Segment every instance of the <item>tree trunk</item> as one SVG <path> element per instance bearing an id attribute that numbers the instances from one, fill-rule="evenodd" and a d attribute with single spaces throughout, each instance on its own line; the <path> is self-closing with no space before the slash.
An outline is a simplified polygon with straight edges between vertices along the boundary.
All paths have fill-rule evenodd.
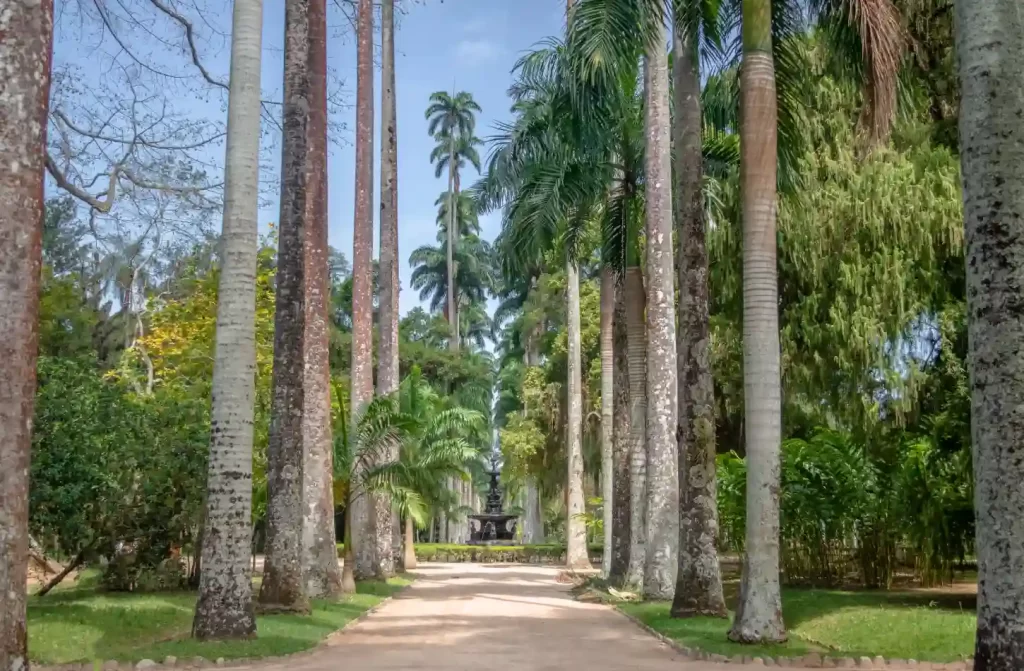
<path id="1" fill-rule="evenodd" d="M 630 563 L 631 535 L 631 461 L 630 454 L 631 436 L 629 363 L 627 341 L 626 292 L 620 282 L 615 292 L 613 328 L 614 378 L 613 459 L 614 482 L 613 491 L 612 556 L 609 581 L 617 585 L 623 585 L 626 581 Z"/>
<path id="2" fill-rule="evenodd" d="M 1008 0 L 956 2 L 956 39 L 962 95 L 960 129 L 965 221 L 969 347 L 972 399 L 971 420 L 975 481 L 976 547 L 979 571 L 976 642 L 974 668 L 980 671 L 1007 671 L 1024 668 L 1024 576 L 1019 568 L 1024 564 L 1024 464 L 1020 459 L 1019 444 L 1024 433 L 1024 366 L 1018 353 L 1024 337 L 1024 301 L 1020 279 L 1024 263 L 1024 184 L 1019 171 L 1024 155 L 1024 131 L 1019 114 L 1024 107 L 1024 42 L 1024 21 L 1018 3 Z"/>
<path id="3" fill-rule="evenodd" d="M 779 508 L 781 417 L 776 234 L 777 108 L 771 40 L 771 0 L 746 0 L 743 5 L 743 64 L 741 70 L 741 182 L 743 229 L 743 314 L 745 427 L 747 470 L 746 529 L 745 554 L 739 604 L 729 636 L 732 640 L 751 643 L 781 641 L 787 638 L 782 616 L 779 580 Z"/>
<path id="4" fill-rule="evenodd" d="M 643 270 L 638 266 L 626 267 L 624 290 L 626 301 L 625 311 L 627 334 L 630 417 L 629 425 L 630 493 L 630 540 L 629 563 L 624 584 L 628 589 L 640 591 L 643 586 L 646 544 L 646 475 L 647 465 L 646 438 L 647 406 L 646 349 L 647 344 L 645 318 L 646 295 L 643 284 Z"/>
<path id="5" fill-rule="evenodd" d="M 87 554 L 91 549 L 91 547 L 86 547 L 73 557 L 71 561 L 35 593 L 35 597 L 42 597 L 49 593 L 52 589 L 58 585 L 73 571 L 84 563 Z M 250 593 L 249 604 L 249 610 L 252 611 L 251 600 L 251 595 Z"/>
<path id="6" fill-rule="evenodd" d="M 210 531 L 201 548 L 205 569 L 201 574 L 192 635 L 201 640 L 250 637 L 256 632 L 249 559 L 252 536 L 252 465 L 256 359 L 255 316 L 258 219 L 258 187 L 260 127 L 262 0 L 238 0 L 234 3 L 225 174 L 225 198 L 211 408 L 211 437 L 204 527 Z"/>
<path id="7" fill-rule="evenodd" d="M 359 419 L 373 396 L 372 351 L 372 330 L 373 164 L 373 8 L 371 0 L 359 0 L 357 27 L 356 171 L 353 264 L 353 318 L 351 380 L 351 395 L 352 427 L 356 427 Z M 353 497 L 352 508 L 352 534 L 355 546 L 354 573 L 357 579 L 373 577 L 376 568 L 375 517 L 372 502 L 367 494 Z"/>
<path id="8" fill-rule="evenodd" d="M 450 349 L 457 352 L 460 347 L 460 332 L 456 284 L 455 255 L 456 241 L 459 234 L 457 227 L 457 208 L 455 204 L 455 191 L 456 159 L 454 144 L 454 136 L 449 140 L 452 145 L 449 156 L 448 198 L 447 249 L 446 267 L 447 277 L 447 314 L 451 331 L 450 340 Z"/>
<path id="9" fill-rule="evenodd" d="M 403 568 L 407 571 L 412 570 L 417 568 L 417 561 L 415 553 L 415 543 L 414 526 L 412 518 L 407 515 L 405 519 L 404 532 L 403 555 Z"/>
<path id="10" fill-rule="evenodd" d="M 568 383 L 567 388 L 568 404 L 567 438 L 568 460 L 567 508 L 566 536 L 567 540 L 566 565 L 572 569 L 590 569 L 590 565 L 587 542 L 583 485 L 584 467 L 582 449 L 582 383 L 581 360 L 580 304 L 578 266 L 570 260 L 566 266 L 567 297 L 568 365 Z"/>
<path id="11" fill-rule="evenodd" d="M 344 553 L 341 592 L 344 594 L 355 594 L 356 588 L 354 569 L 355 561 L 355 553 L 354 542 L 352 534 L 352 508 L 353 498 L 351 488 L 350 488 L 346 498 L 344 526 Z"/>
<path id="12" fill-rule="evenodd" d="M 380 237 L 380 296 L 379 303 L 380 325 L 380 343 L 378 357 L 378 393 L 383 396 L 395 392 L 399 386 L 398 317 L 399 302 L 397 196 L 397 141 L 394 52 L 394 0 L 386 0 L 381 4 L 382 74 L 381 112 L 382 118 Z M 374 574 L 385 579 L 395 574 L 393 539 L 394 532 L 392 502 L 388 495 L 378 494 L 373 497 L 375 517 L 375 557 Z M 392 462 L 399 457 L 394 446 L 384 458 Z"/>
<path id="13" fill-rule="evenodd" d="M 650 599 L 672 599 L 677 575 L 679 532 L 678 464 L 676 433 L 678 408 L 677 389 L 675 304 L 672 220 L 672 187 L 668 70 L 665 48 L 665 27 L 659 24 L 659 35 L 648 48 L 645 65 L 646 151 L 646 193 L 647 365 L 648 402 L 647 411 L 647 526 L 644 596 Z"/>
<path id="14" fill-rule="evenodd" d="M 50 82 L 53 21 L 53 0 L 16 0 L 5 2 L 0 13 L 0 148 L 0 274 L 0 382 L 0 671 L 28 669 L 26 618 L 27 561 L 29 551 L 28 507 L 31 430 L 35 397 L 42 225 L 44 213 L 44 163 Z"/>
<path id="15" fill-rule="evenodd" d="M 603 536 L 602 575 L 606 578 L 610 576 L 612 560 L 613 504 L 614 493 L 613 452 L 614 361 L 613 340 L 613 323 L 615 304 L 615 272 L 609 265 L 602 268 L 600 304 L 601 312 L 600 337 L 601 367 L 601 493 L 603 504 Z"/>
<path id="16" fill-rule="evenodd" d="M 525 509 L 523 527 L 523 543 L 528 544 L 535 544 L 542 543 L 544 539 L 543 520 L 540 496 L 535 477 L 527 476 L 525 487 Z"/>
<path id="17" fill-rule="evenodd" d="M 678 574 L 671 613 L 675 618 L 702 615 L 722 617 L 727 616 L 717 550 L 718 524 L 717 510 L 714 389 L 710 361 L 709 300 L 708 281 L 709 263 L 705 237 L 702 190 L 702 161 L 700 87 L 698 58 L 694 41 L 678 24 L 674 33 L 674 59 L 673 64 L 675 111 L 673 145 L 675 149 L 676 209 L 675 216 L 678 238 L 679 308 L 677 346 L 679 394 L 678 429 L 679 505 L 680 509 Z"/>
<path id="18" fill-rule="evenodd" d="M 267 543 L 264 574 L 259 597 L 261 609 L 274 612 L 285 611 L 309 612 L 309 605 L 303 582 L 304 436 L 303 416 L 305 412 L 305 240 L 309 232 L 306 228 L 309 103 L 308 42 L 309 0 L 288 0 L 286 7 L 285 59 L 280 218 L 277 274 L 272 404 L 268 454 Z"/>
<path id="19" fill-rule="evenodd" d="M 305 405 L 303 418 L 304 466 L 303 574 L 307 596 L 314 598 L 330 598 L 340 594 L 342 577 L 337 555 L 334 527 L 333 483 L 333 447 L 331 431 L 331 396 L 329 361 L 329 317 L 327 171 L 327 39 L 326 0 L 308 0 L 308 55 L 309 113 L 305 219 L 306 223 L 305 258 L 306 321 L 305 342 Z"/>

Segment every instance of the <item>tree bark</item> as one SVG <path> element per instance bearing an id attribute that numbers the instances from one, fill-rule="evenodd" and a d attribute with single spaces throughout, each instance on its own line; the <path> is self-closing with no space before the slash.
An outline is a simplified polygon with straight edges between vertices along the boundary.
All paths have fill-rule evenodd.
<path id="1" fill-rule="evenodd" d="M 447 244 L 446 254 L 447 290 L 447 314 L 451 331 L 450 340 L 450 349 L 457 352 L 460 347 L 460 332 L 457 290 L 456 286 L 455 255 L 456 242 L 459 232 L 457 228 L 457 208 L 455 202 L 455 183 L 457 167 L 456 160 L 456 153 L 454 147 L 455 140 L 453 135 L 450 139 L 451 147 L 449 155 Z"/>
<path id="2" fill-rule="evenodd" d="M 209 532 L 201 548 L 203 566 L 192 632 L 200 640 L 250 637 L 256 632 L 249 558 L 252 535 L 252 462 L 256 361 L 255 320 L 258 212 L 261 70 L 262 0 L 236 0 L 233 11 L 232 47 L 225 166 L 225 198 L 211 406 L 211 435 L 204 528 Z"/>
<path id="3" fill-rule="evenodd" d="M 303 582 L 304 455 L 303 416 L 305 412 L 305 241 L 308 234 L 306 216 L 308 193 L 307 175 L 309 118 L 308 25 L 310 0 L 287 0 L 285 21 L 285 57 L 281 203 L 279 233 L 272 402 L 272 411 L 268 450 L 267 545 L 264 574 L 259 597 L 261 609 L 274 612 L 287 611 L 308 612 L 309 605 Z"/>
<path id="4" fill-rule="evenodd" d="M 326 0 L 308 0 L 308 52 L 309 112 L 307 170 L 305 265 L 306 312 L 305 351 L 305 402 L 303 419 L 304 471 L 303 573 L 307 596 L 314 598 L 331 598 L 340 594 L 342 577 L 337 555 L 334 527 L 333 483 L 333 447 L 331 431 L 331 398 L 329 355 L 328 210 L 327 121 L 327 35 Z"/>
<path id="5" fill-rule="evenodd" d="M 352 507 L 353 497 L 351 488 L 346 496 L 344 519 L 344 552 L 342 576 L 342 585 L 341 590 L 343 594 L 354 594 L 356 591 L 354 568 L 355 561 L 354 556 L 354 543 L 352 535 Z"/>
<path id="6" fill-rule="evenodd" d="M 404 530 L 403 555 L 403 568 L 407 571 L 412 570 L 417 568 L 417 561 L 415 553 L 415 537 L 413 519 L 407 515 L 405 519 Z"/>
<path id="7" fill-rule="evenodd" d="M 648 48 L 645 65 L 647 83 L 645 87 L 646 129 L 646 192 L 647 368 L 648 400 L 647 415 L 647 527 L 644 596 L 651 599 L 672 599 L 677 576 L 679 532 L 678 463 L 676 434 L 678 409 L 677 388 L 675 302 L 672 221 L 672 186 L 668 69 L 665 51 L 665 27 L 660 25 L 658 36 Z"/>
<path id="8" fill-rule="evenodd" d="M 614 517 L 613 512 L 614 485 L 613 460 L 614 369 L 613 326 L 615 303 L 615 272 L 609 265 L 602 268 L 600 304 L 601 312 L 600 337 L 601 367 L 601 493 L 603 504 L 603 537 L 602 574 L 606 579 L 611 574 Z"/>
<path id="9" fill-rule="evenodd" d="M 728 637 L 746 643 L 783 641 L 787 638 L 782 616 L 779 576 L 779 508 L 781 417 L 776 230 L 777 106 L 771 40 L 771 0 L 744 0 L 742 17 L 743 60 L 740 83 L 741 103 L 741 182 L 743 229 L 743 316 L 745 432 L 747 467 L 746 540 L 742 582 L 736 616 Z"/>
<path id="10" fill-rule="evenodd" d="M 86 547 L 73 557 L 72 560 L 51 579 L 46 583 L 35 593 L 35 597 L 42 597 L 49 593 L 52 589 L 58 585 L 73 571 L 84 563 L 87 554 L 91 549 L 91 547 Z M 251 596 L 250 598 L 250 611 L 251 609 Z"/>
<path id="11" fill-rule="evenodd" d="M 28 669 L 26 616 L 27 561 L 29 552 L 28 515 L 29 475 L 33 410 L 35 397 L 42 226 L 44 213 L 44 163 L 51 70 L 53 19 L 53 0 L 12 0 L 0 10 L 0 126 L 0 252 L 0 444 L 0 671 Z"/>
<path id="12" fill-rule="evenodd" d="M 679 243 L 678 265 L 680 302 L 678 319 L 677 356 L 679 391 L 678 428 L 679 504 L 680 508 L 678 573 L 671 613 L 675 618 L 702 615 L 721 617 L 727 616 L 717 550 L 718 524 L 716 490 L 716 469 L 714 391 L 710 360 L 709 296 L 708 283 L 709 262 L 706 244 L 702 186 L 702 157 L 699 64 L 695 42 L 678 23 L 674 32 L 674 57 L 673 65 L 675 108 L 673 131 L 676 188 L 675 217 Z"/>
<path id="13" fill-rule="evenodd" d="M 1024 366 L 1018 353 L 1024 337 L 1024 222 L 1024 182 L 1019 171 L 1024 157 L 1024 127 L 1019 114 L 1024 107 L 1024 20 L 1018 3 L 1010 0 L 979 0 L 956 3 L 956 44 L 962 93 L 960 128 L 965 224 L 973 460 L 975 479 L 976 547 L 979 568 L 976 642 L 974 668 L 980 671 L 1007 671 L 1024 668 L 1024 576 L 1020 570 L 1024 563 L 1024 468 L 1018 449 L 1024 433 Z"/>
<path id="14" fill-rule="evenodd" d="M 568 383 L 567 387 L 568 401 L 567 439 L 568 457 L 567 508 L 566 536 L 567 540 L 566 565 L 572 569 L 590 569 L 585 519 L 585 504 L 583 486 L 584 465 L 582 450 L 582 387 L 579 278 L 577 265 L 570 260 L 566 266 L 568 330 Z"/>
<path id="15" fill-rule="evenodd" d="M 359 0 L 357 26 L 356 166 L 353 265 L 353 317 L 351 387 L 352 427 L 356 425 L 373 396 L 372 353 L 372 323 L 373 171 L 373 8 L 371 0 Z M 360 495 L 352 499 L 352 532 L 355 548 L 354 573 L 357 579 L 373 577 L 376 567 L 375 516 L 370 496 Z"/>
<path id="16" fill-rule="evenodd" d="M 399 385 L 399 354 L 398 345 L 399 299 L 397 193 L 397 134 L 394 49 L 394 0 L 384 0 L 381 5 L 382 69 L 381 113 L 382 127 L 381 172 L 379 301 L 380 329 L 377 384 L 379 395 L 388 395 L 396 391 Z M 374 572 L 380 577 L 388 577 L 394 574 L 394 535 L 398 532 L 393 523 L 392 501 L 385 495 L 374 495 L 374 506 L 376 521 L 375 537 L 376 549 Z M 393 462 L 398 456 L 396 447 L 384 457 Z"/>
<path id="17" fill-rule="evenodd" d="M 527 544 L 535 544 L 542 543 L 544 539 L 543 518 L 541 507 L 540 494 L 535 477 L 527 477 L 525 486 L 526 492 L 526 498 L 524 519 L 523 542 Z"/>
<path id="18" fill-rule="evenodd" d="M 630 534 L 629 563 L 624 584 L 628 589 L 640 591 L 643 587 L 646 544 L 646 474 L 647 464 L 646 439 L 647 406 L 646 351 L 647 344 L 645 318 L 646 296 L 643 283 L 643 270 L 638 266 L 626 267 L 624 290 L 626 301 L 625 311 L 627 334 L 629 393 L 629 420 Z"/>
<path id="19" fill-rule="evenodd" d="M 609 581 L 618 586 L 626 583 L 629 566 L 632 536 L 631 531 L 631 460 L 630 456 L 631 436 L 629 361 L 627 343 L 626 291 L 620 282 L 615 292 L 613 327 L 614 378 L 613 429 L 613 469 L 614 473 L 612 539 L 612 558 L 609 577 Z"/>

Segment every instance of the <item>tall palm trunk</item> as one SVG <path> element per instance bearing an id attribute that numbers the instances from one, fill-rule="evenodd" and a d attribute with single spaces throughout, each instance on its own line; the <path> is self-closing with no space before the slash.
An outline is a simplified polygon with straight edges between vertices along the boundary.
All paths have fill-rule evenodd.
<path id="1" fill-rule="evenodd" d="M 457 352 L 460 348 L 460 330 L 457 292 L 455 283 L 456 279 L 455 256 L 456 241 L 459 235 L 455 199 L 455 185 L 457 168 L 455 146 L 455 138 L 453 134 L 449 141 L 451 146 L 449 155 L 448 196 L 447 251 L 446 265 L 447 279 L 447 310 L 451 332 L 450 341 L 450 349 Z"/>
<path id="2" fill-rule="evenodd" d="M 630 451 L 631 439 L 629 369 L 627 341 L 626 292 L 620 282 L 615 292 L 613 328 L 614 384 L 613 397 L 613 467 L 614 483 L 613 487 L 612 552 L 609 579 L 613 584 L 622 585 L 626 580 L 630 559 L 631 531 L 631 512 Z"/>
<path id="3" fill-rule="evenodd" d="M 258 175 L 260 128 L 260 97 L 262 0 L 234 0 L 227 138 L 225 158 L 225 200 L 222 235 L 222 261 L 218 296 L 211 415 L 211 438 L 204 528 L 207 533 L 202 548 L 199 594 L 193 624 L 193 636 L 200 639 L 245 638 L 257 631 L 253 607 L 250 563 L 254 395 L 256 360 L 255 335 L 255 290 L 257 255 Z"/>
<path id="4" fill-rule="evenodd" d="M 630 539 L 629 562 L 624 584 L 631 589 L 643 589 L 646 543 L 646 481 L 647 459 L 646 445 L 647 401 L 647 380 L 646 376 L 647 346 L 645 319 L 646 296 L 643 283 L 643 270 L 638 266 L 628 266 L 625 272 L 624 288 L 625 300 L 625 317 L 627 332 L 629 395 L 629 418 Z"/>
<path id="5" fill-rule="evenodd" d="M 372 316 L 373 176 L 373 9 L 371 0 L 359 0 L 357 25 L 356 165 L 353 258 L 353 318 L 351 380 L 352 427 L 357 426 L 358 420 L 373 397 L 372 352 Z M 373 576 L 375 568 L 375 516 L 368 495 L 359 495 L 352 499 L 352 536 L 354 548 L 354 575 L 359 579 Z"/>
<path id="6" fill-rule="evenodd" d="M 28 669 L 26 615 L 28 539 L 29 475 L 32 416 L 35 396 L 42 224 L 44 213 L 44 163 L 50 83 L 53 24 L 53 0 L 17 0 L 5 3 L 0 15 L 0 111 L 0 237 L 0 353 L 0 670 Z"/>
<path id="7" fill-rule="evenodd" d="M 645 62 L 646 154 L 646 191 L 647 367 L 648 399 L 647 414 L 647 519 L 646 557 L 643 594 L 649 599 L 671 599 L 674 593 L 677 574 L 679 534 L 678 464 L 676 435 L 678 406 L 677 391 L 675 303 L 672 219 L 672 185 L 668 70 L 665 50 L 665 27 L 660 22 L 656 36 L 648 47 Z"/>
<path id="8" fill-rule="evenodd" d="M 338 561 L 334 528 L 333 475 L 329 354 L 328 220 L 327 115 L 327 34 L 326 0 L 309 0 L 308 30 L 309 34 L 308 66 L 309 104 L 308 149 L 305 187 L 307 191 L 305 217 L 307 234 L 305 244 L 306 329 L 305 336 L 305 403 L 303 419 L 304 463 L 303 573 L 307 597 L 330 598 L 340 593 L 342 576 Z"/>
<path id="9" fill-rule="evenodd" d="M 286 13 L 282 170 L 276 304 L 272 402 L 267 471 L 268 483 L 267 528 L 265 569 L 259 597 L 261 607 L 274 611 L 308 611 L 309 606 L 303 580 L 303 494 L 304 460 L 303 437 L 306 303 L 305 296 L 305 255 L 307 191 L 306 174 L 308 156 L 309 92 L 308 54 L 309 50 L 309 0 L 287 0 Z"/>
<path id="10" fill-rule="evenodd" d="M 379 299 L 380 321 L 380 343 L 378 357 L 378 393 L 383 396 L 395 392 L 399 386 L 398 313 L 399 308 L 397 193 L 397 140 L 394 49 L 394 0 L 384 0 L 381 6 L 382 68 L 381 112 L 382 118 L 380 238 L 380 292 Z M 375 520 L 375 558 L 374 573 L 382 578 L 394 575 L 394 536 L 397 531 L 394 524 L 391 498 L 384 493 L 373 496 Z M 398 458 L 397 448 L 393 447 L 383 458 L 392 462 Z"/>
<path id="11" fill-rule="evenodd" d="M 579 277 L 576 262 L 568 261 L 566 267 L 567 297 L 568 365 L 568 383 L 567 387 L 568 405 L 567 438 L 568 453 L 567 512 L 566 532 L 567 544 L 566 565 L 572 569 L 590 568 L 585 521 L 585 504 L 583 488 L 584 467 L 582 449 L 582 389 Z"/>
<path id="12" fill-rule="evenodd" d="M 702 190 L 702 158 L 699 64 L 695 42 L 678 24 L 674 34 L 674 59 L 673 64 L 675 115 L 673 126 L 676 182 L 675 217 L 679 241 L 678 267 L 680 296 L 677 344 L 678 380 L 679 384 L 678 443 L 680 533 L 677 583 L 671 613 L 676 617 L 703 615 L 726 617 L 726 612 L 717 550 L 718 524 L 716 499 L 715 422 L 714 393 L 710 361 L 708 282 L 709 263 L 705 237 Z"/>
<path id="13" fill-rule="evenodd" d="M 417 568 L 418 563 L 415 553 L 415 533 L 413 519 L 407 515 L 404 522 L 403 560 L 403 568 L 407 571 Z"/>
<path id="14" fill-rule="evenodd" d="M 1024 129 L 1019 114 L 1024 105 L 1024 20 L 1017 2 L 1010 0 L 978 0 L 956 3 L 956 39 L 962 95 L 960 129 L 965 220 L 969 348 L 972 395 L 972 431 L 979 580 L 974 668 L 980 671 L 1006 671 L 1024 668 L 1024 614 L 1019 606 L 1024 600 L 1024 577 L 1019 569 L 1024 561 L 1024 498 L 1020 495 L 1024 472 L 1018 447 L 1024 434 L 1024 421 L 1019 410 L 1024 403 L 1024 367 L 1019 354 L 1024 335 L 1024 314 L 1020 279 L 1024 263 L 1024 226 L 1019 215 L 1024 211 L 1024 183 L 1019 172 L 1024 153 Z"/>
<path id="15" fill-rule="evenodd" d="M 601 314 L 600 333 L 601 379 L 601 495 L 603 503 L 603 538 L 602 575 L 607 578 L 610 574 L 612 561 L 613 503 L 614 489 L 613 456 L 614 357 L 613 346 L 613 325 L 615 302 L 615 274 L 613 269 L 607 265 L 602 269 L 600 303 Z"/>
<path id="16" fill-rule="evenodd" d="M 746 539 L 742 582 L 735 620 L 728 636 L 733 640 L 745 642 L 781 641 L 787 638 L 782 617 L 779 577 L 779 513 L 781 408 L 776 235 L 777 107 L 771 40 L 771 0 L 744 0 L 742 17 L 743 63 L 741 70 L 741 181 L 743 229 L 743 292 L 744 390 L 747 466 Z"/>

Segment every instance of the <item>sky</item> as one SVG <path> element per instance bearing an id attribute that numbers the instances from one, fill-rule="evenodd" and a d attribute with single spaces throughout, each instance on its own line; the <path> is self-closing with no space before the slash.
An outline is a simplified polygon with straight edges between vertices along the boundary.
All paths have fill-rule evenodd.
<path id="1" fill-rule="evenodd" d="M 477 117 L 477 135 L 485 140 L 494 133 L 494 122 L 510 120 L 508 89 L 515 60 L 543 40 L 564 30 L 564 0 L 397 0 L 401 8 L 396 35 L 396 83 L 398 126 L 399 243 L 402 314 L 422 303 L 410 286 L 409 253 L 423 244 L 436 244 L 436 199 L 447 186 L 446 177 L 436 178 L 428 157 L 434 145 L 424 115 L 430 94 L 438 90 L 470 92 L 483 110 Z M 58 0 L 54 56 L 54 70 L 68 75 L 56 78 L 50 109 L 63 110 L 81 124 L 95 128 L 105 123 L 107 112 L 130 95 L 124 80 L 139 76 L 151 82 L 150 68 L 171 74 L 148 88 L 151 110 L 165 108 L 184 120 L 226 119 L 226 93 L 203 84 L 189 58 L 182 29 L 143 0 L 77 4 L 74 0 Z M 353 25 L 333 0 L 328 0 L 328 66 L 341 85 L 346 106 L 333 115 L 329 159 L 329 243 L 351 260 L 354 183 L 354 117 L 356 54 Z M 226 82 L 230 64 L 231 4 L 222 0 L 170 0 L 170 5 L 193 20 L 200 59 L 213 77 Z M 284 0 L 264 0 L 262 86 L 266 99 L 280 99 L 283 68 Z M 264 138 L 263 169 L 263 203 L 258 214 L 261 232 L 279 219 L 277 170 L 280 162 L 280 142 L 272 131 Z M 374 214 L 379 211 L 380 105 L 380 69 L 375 74 Z M 223 171 L 223 143 L 195 152 L 195 158 L 213 176 Z M 499 212 L 481 217 L 483 236 L 492 241 L 500 226 Z M 104 174 L 113 158 L 98 157 L 98 164 L 84 166 L 86 174 Z M 121 37 L 113 40 L 96 8 L 107 7 L 105 18 Z M 477 177 L 471 168 L 461 183 L 471 187 Z M 375 46 L 379 49 L 379 25 L 375 28 Z M 52 181 L 47 192 L 56 193 Z M 375 246 L 379 231 L 375 220 Z"/>

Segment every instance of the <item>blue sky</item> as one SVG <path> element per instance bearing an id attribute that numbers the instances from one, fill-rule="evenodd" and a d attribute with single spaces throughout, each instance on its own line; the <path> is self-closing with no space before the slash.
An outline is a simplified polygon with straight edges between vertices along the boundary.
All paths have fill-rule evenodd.
<path id="1" fill-rule="evenodd" d="M 446 178 L 436 179 L 428 157 L 434 141 L 428 136 L 424 113 L 430 93 L 439 90 L 461 89 L 471 92 L 483 110 L 478 119 L 478 135 L 486 140 L 495 121 L 509 119 L 509 102 L 506 91 L 510 81 L 509 73 L 517 58 L 543 38 L 563 31 L 564 5 L 560 0 L 428 0 L 423 4 L 412 5 L 401 19 L 396 38 L 396 67 L 398 107 L 399 165 L 399 236 L 402 286 L 401 305 L 402 313 L 419 304 L 417 293 L 409 288 L 408 254 L 415 248 L 436 241 L 436 198 L 447 186 Z M 346 131 L 348 145 L 332 149 L 329 168 L 330 194 L 330 243 L 351 258 L 352 241 L 354 149 L 351 145 L 351 131 Z M 355 48 L 353 40 L 338 38 L 330 46 L 329 65 L 346 79 L 346 85 L 354 96 Z M 280 1 L 269 4 L 265 18 L 265 40 L 270 44 L 281 44 L 283 15 Z M 483 235 L 491 240 L 501 224 L 496 213 L 482 218 Z M 260 215 L 263 222 L 277 219 L 276 209 L 268 208 Z M 354 109 L 341 118 L 351 130 L 354 124 Z M 265 70 L 264 77 L 281 77 L 279 65 L 272 71 Z M 379 71 L 375 85 L 379 113 Z M 379 188 L 379 166 L 375 170 L 375 188 Z M 463 184 L 472 184 L 476 175 L 464 179 Z M 379 116 L 374 130 L 379 143 Z M 379 144 L 374 149 L 379 162 Z"/>
<path id="2" fill-rule="evenodd" d="M 477 134 L 486 140 L 496 121 L 509 119 L 509 101 L 506 94 L 514 61 L 540 41 L 564 30 L 564 0 L 397 0 L 404 5 L 396 36 L 399 161 L 399 227 L 403 314 L 420 302 L 409 286 L 408 254 L 417 247 L 436 241 L 436 198 L 447 186 L 446 178 L 436 178 L 428 157 L 433 144 L 423 115 L 431 92 L 456 89 L 469 91 L 481 106 Z M 104 125 L 108 112 L 131 98 L 125 80 L 140 76 L 149 82 L 145 93 L 152 96 L 151 110 L 164 107 L 187 121 L 226 119 L 225 92 L 202 83 L 188 57 L 182 28 L 142 0 L 95 5 L 59 0 L 54 55 L 56 78 L 51 108 L 67 112 L 84 126 L 95 128 Z M 330 149 L 329 178 L 329 243 L 351 259 L 354 181 L 353 141 L 356 55 L 352 26 L 333 0 L 329 0 L 328 66 L 342 82 L 349 106 L 332 119 L 337 130 Z M 215 78 L 226 82 L 229 66 L 231 4 L 222 0 L 175 0 L 171 4 L 194 22 L 200 59 Z M 283 70 L 284 0 L 264 0 L 264 37 L 262 87 L 266 96 L 279 100 Z M 280 162 L 280 147 L 271 133 L 264 157 L 264 205 L 260 211 L 261 231 L 278 218 L 276 171 Z M 78 165 L 82 173 L 104 175 L 120 146 L 92 142 L 93 162 Z M 223 170 L 223 143 L 204 148 L 194 157 L 215 177 Z M 375 81 L 375 163 L 379 163 L 379 112 L 380 72 Z M 497 213 L 482 218 L 483 236 L 492 240 L 500 224 Z M 107 20 L 119 32 L 119 40 L 112 39 L 95 8 L 107 7 Z M 170 75 L 155 79 L 148 73 L 154 68 Z M 473 185 L 475 173 L 464 176 L 463 185 Z M 113 216 L 128 211 L 118 200 Z M 379 190 L 379 165 L 375 166 L 375 188 Z M 379 48 L 379 26 L 374 38 Z M 219 213 L 213 223 L 219 231 Z"/>

